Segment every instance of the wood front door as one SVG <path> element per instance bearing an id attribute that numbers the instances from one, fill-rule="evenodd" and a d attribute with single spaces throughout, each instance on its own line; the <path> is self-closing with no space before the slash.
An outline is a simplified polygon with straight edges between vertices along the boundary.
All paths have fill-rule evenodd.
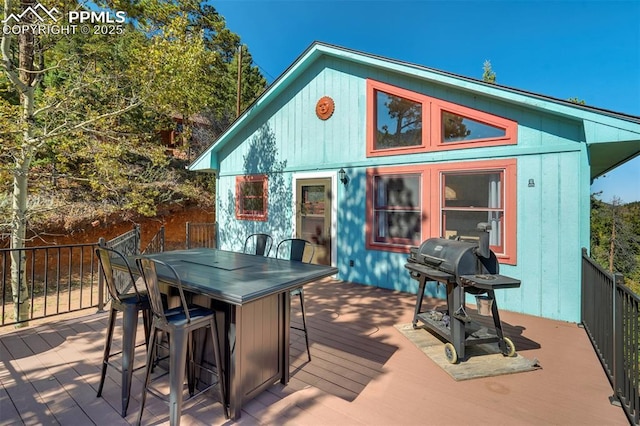
<path id="1" fill-rule="evenodd" d="M 332 200 L 331 187 L 331 178 L 318 178 L 316 179 L 297 179 L 296 184 L 296 237 L 305 239 L 313 244 L 315 248 L 315 253 L 312 263 L 326 265 L 331 265 L 331 204 Z"/>

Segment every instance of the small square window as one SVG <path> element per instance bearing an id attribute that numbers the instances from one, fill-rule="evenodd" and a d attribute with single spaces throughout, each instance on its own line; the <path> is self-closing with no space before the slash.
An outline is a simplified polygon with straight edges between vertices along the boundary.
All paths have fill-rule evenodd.
<path id="1" fill-rule="evenodd" d="M 252 175 L 250 176 L 240 176 L 236 178 L 236 218 L 244 220 L 267 221 L 268 189 L 268 180 L 266 175 Z"/>

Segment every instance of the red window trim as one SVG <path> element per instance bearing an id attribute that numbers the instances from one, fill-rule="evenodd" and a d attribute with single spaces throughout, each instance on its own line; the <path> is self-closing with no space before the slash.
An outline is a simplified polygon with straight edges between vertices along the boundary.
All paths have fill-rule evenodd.
<path id="1" fill-rule="evenodd" d="M 428 96 L 395 86 L 370 79 L 367 79 L 366 88 L 366 149 L 367 157 L 371 157 L 419 153 L 432 151 L 449 150 L 517 144 L 517 122 L 478 110 Z M 375 91 L 380 91 L 407 99 L 421 104 L 423 113 L 422 122 L 422 144 L 408 147 L 375 149 L 376 121 L 377 116 Z M 443 110 L 492 126 L 505 129 L 505 136 L 494 138 L 475 139 L 457 142 L 443 142 L 441 115 Z"/>
<path id="2" fill-rule="evenodd" d="M 423 152 L 428 149 L 429 131 L 429 121 L 424 119 L 425 111 L 429 112 L 429 102 L 425 103 L 426 97 L 417 93 L 391 85 L 367 79 L 366 112 L 367 116 L 366 127 L 367 156 L 379 156 L 404 154 Z M 375 91 L 380 91 L 412 101 L 421 104 L 423 113 L 421 144 L 407 147 L 378 149 L 375 148 L 375 140 L 376 130 L 374 125 L 376 122 L 377 112 Z"/>
<path id="3" fill-rule="evenodd" d="M 421 174 L 421 204 L 423 213 L 421 223 L 421 240 L 441 236 L 442 223 L 442 173 L 449 172 L 476 172 L 502 170 L 504 174 L 503 192 L 504 214 L 504 253 L 495 253 L 500 263 L 513 265 L 517 264 L 517 159 L 498 159 L 491 160 L 400 166 L 367 169 L 366 208 L 365 245 L 368 249 L 407 253 L 413 244 L 405 245 L 383 243 L 374 241 L 373 205 L 374 187 L 374 176 L 397 174 Z"/>
<path id="4" fill-rule="evenodd" d="M 409 253 L 409 248 L 415 244 L 405 240 L 395 239 L 390 242 L 385 242 L 375 241 L 374 236 L 374 181 L 376 176 L 403 175 L 420 175 L 420 190 L 421 210 L 425 212 L 425 204 L 429 198 L 427 198 L 430 179 L 429 175 L 425 173 L 425 167 L 421 165 L 419 166 L 404 166 L 377 168 L 371 168 L 366 170 L 367 181 L 366 194 L 366 223 L 365 227 L 366 243 L 366 248 L 403 253 Z M 422 241 L 427 224 L 427 217 L 423 214 L 421 220 L 421 234 L 420 238 Z"/>
<path id="5" fill-rule="evenodd" d="M 268 177 L 264 174 L 257 175 L 237 176 L 236 179 L 236 196 L 235 207 L 236 219 L 243 220 L 266 221 L 268 216 Z M 244 213 L 241 208 L 241 188 L 244 183 L 252 183 L 255 182 L 262 182 L 263 186 L 263 212 L 258 214 L 254 213 Z"/>

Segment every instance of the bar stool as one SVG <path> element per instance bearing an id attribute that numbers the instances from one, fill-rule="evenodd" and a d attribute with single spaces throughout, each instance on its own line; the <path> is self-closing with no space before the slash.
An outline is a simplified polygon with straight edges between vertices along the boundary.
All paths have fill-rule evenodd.
<path id="1" fill-rule="evenodd" d="M 166 398 L 151 387 L 150 375 L 157 348 L 156 341 L 159 330 L 169 335 L 169 386 L 170 426 L 179 426 L 183 400 L 183 390 L 186 365 L 188 387 L 190 398 L 197 396 L 217 385 L 225 417 L 229 418 L 225 394 L 224 377 L 222 366 L 221 346 L 217 326 L 216 311 L 196 305 L 187 304 L 179 275 L 171 265 L 156 259 L 142 257 L 135 260 L 146 284 L 153 317 L 148 348 L 147 363 L 143 390 L 137 424 L 141 424 L 147 393 L 151 393 L 162 399 Z M 194 363 L 193 332 L 199 329 L 209 327 L 213 344 L 215 363 L 215 371 Z M 161 267 L 163 275 L 172 281 L 171 285 L 177 288 L 180 296 L 181 306 L 164 310 L 160 291 L 157 271 Z M 196 367 L 216 375 L 218 379 L 195 394 L 195 371 Z"/>
<path id="2" fill-rule="evenodd" d="M 150 311 L 149 299 L 145 293 L 138 290 L 130 267 L 124 255 L 113 249 L 105 247 L 99 247 L 95 250 L 111 299 L 111 306 L 104 350 L 100 383 L 98 388 L 97 397 L 101 396 L 105 380 L 108 364 L 122 373 L 122 388 L 121 393 L 122 407 L 121 416 L 125 418 L 129 402 L 132 378 L 136 335 L 138 323 L 138 314 L 142 310 L 145 335 L 145 345 L 148 345 L 149 337 Z M 118 312 L 123 312 L 122 350 L 114 353 L 110 353 L 115 323 Z M 127 267 L 127 279 L 122 283 L 116 283 L 111 262 L 111 257 L 119 257 Z M 121 369 L 110 361 L 110 357 L 122 354 L 121 361 Z"/>
<path id="3" fill-rule="evenodd" d="M 303 262 L 304 254 L 307 247 L 311 247 L 311 254 L 307 262 L 308 263 L 312 262 L 315 252 L 315 247 L 309 242 L 303 239 L 295 238 L 291 238 L 289 239 L 285 239 L 279 242 L 276 249 L 276 258 L 281 258 L 288 259 L 292 261 Z M 300 302 L 302 318 L 302 327 L 290 326 L 293 329 L 303 332 L 305 339 L 307 353 L 309 362 L 311 361 L 311 357 L 307 330 L 303 288 L 299 287 L 291 290 L 290 295 L 292 297 L 298 296 Z"/>

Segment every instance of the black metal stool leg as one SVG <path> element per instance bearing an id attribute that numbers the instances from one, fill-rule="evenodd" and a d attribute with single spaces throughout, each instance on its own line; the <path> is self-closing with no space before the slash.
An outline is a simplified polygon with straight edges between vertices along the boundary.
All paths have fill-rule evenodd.
<path id="1" fill-rule="evenodd" d="M 187 378 L 189 395 L 193 396 L 195 392 L 195 373 L 194 350 L 194 344 L 193 333 L 196 331 L 192 331 L 188 333 L 187 348 Z"/>
<path id="2" fill-rule="evenodd" d="M 110 309 L 106 338 L 104 350 L 103 359 L 100 382 L 97 394 L 97 397 L 100 397 L 103 389 L 104 385 L 110 352 L 111 345 L 117 312 L 118 311 L 114 309 Z"/>
<path id="3" fill-rule="evenodd" d="M 149 384 L 151 371 L 153 367 L 153 362 L 157 348 L 156 344 L 157 334 L 157 329 L 153 326 L 151 326 L 150 337 L 147 355 L 147 362 L 145 370 L 145 378 L 142 393 L 138 417 L 136 425 L 140 425 L 142 420 L 143 412 L 146 401 L 147 391 Z"/>
<path id="4" fill-rule="evenodd" d="M 218 375 L 218 389 L 220 397 L 220 400 L 223 406 L 225 418 L 229 419 L 225 382 L 225 375 L 222 366 L 222 360 L 221 349 L 222 343 L 219 338 L 217 323 L 217 319 L 214 313 L 209 329 L 210 328 L 213 346 L 215 362 Z"/>
<path id="5" fill-rule="evenodd" d="M 305 339 L 307 352 L 308 356 L 308 361 L 310 362 L 311 361 L 311 357 L 309 343 L 307 327 L 306 320 L 306 314 L 304 304 L 304 299 L 303 290 L 304 289 L 300 288 L 298 293 L 300 301 L 301 307 L 302 316 L 303 328 Z"/>
<path id="6" fill-rule="evenodd" d="M 135 344 L 136 335 L 138 323 L 138 308 L 134 305 L 126 307 L 123 312 L 122 357 L 122 387 L 121 391 L 122 409 L 122 417 L 126 417 L 130 397 L 130 393 L 133 371 Z"/>

